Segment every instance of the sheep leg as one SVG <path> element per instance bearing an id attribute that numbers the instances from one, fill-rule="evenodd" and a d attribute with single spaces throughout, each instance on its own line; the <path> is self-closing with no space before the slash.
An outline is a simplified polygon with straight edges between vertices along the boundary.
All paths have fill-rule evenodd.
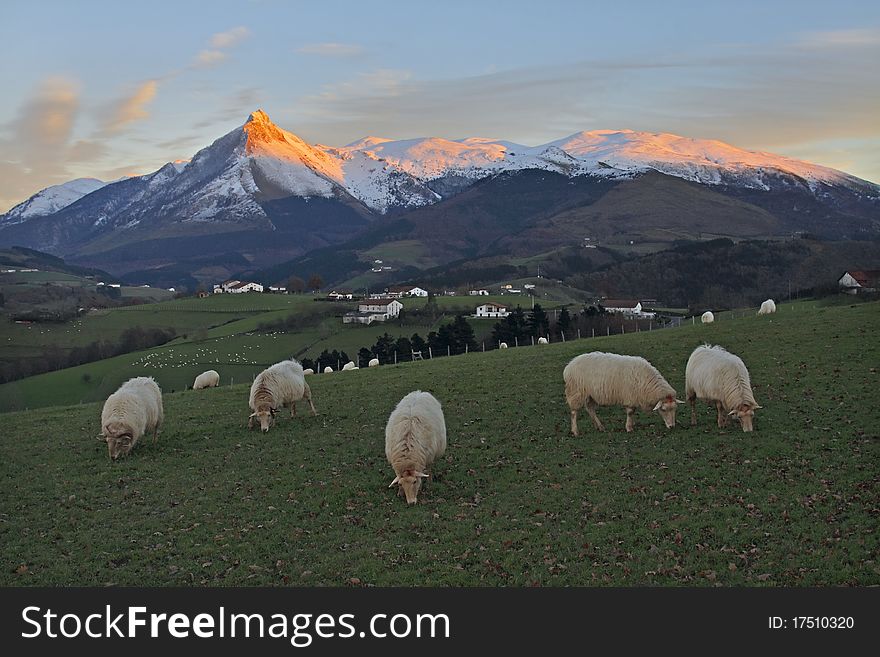
<path id="1" fill-rule="evenodd" d="M 634 417 L 635 409 L 632 407 L 626 407 L 627 418 L 626 421 L 626 432 L 632 432 L 634 428 Z"/>
<path id="2" fill-rule="evenodd" d="M 688 397 L 688 401 L 691 407 L 691 426 L 697 426 L 696 403 L 696 394 Z"/>
<path id="3" fill-rule="evenodd" d="M 606 431 L 602 423 L 598 417 L 595 410 L 597 405 L 595 401 L 590 398 L 587 403 L 587 410 L 591 417 L 596 427 L 600 431 Z"/>
<path id="4" fill-rule="evenodd" d="M 254 420 L 252 415 L 248 420 L 247 427 L 250 431 L 251 428 L 252 430 L 254 425 Z"/>
<path id="5" fill-rule="evenodd" d="M 724 428 L 728 423 L 726 416 L 725 416 L 722 403 L 720 401 L 716 401 L 717 418 L 717 422 L 718 428 Z"/>
<path id="6" fill-rule="evenodd" d="M 296 402 L 294 401 L 293 403 L 292 401 L 290 405 L 291 409 L 291 413 L 290 417 L 292 418 L 296 417 L 297 413 L 296 412 Z"/>
<path id="7" fill-rule="evenodd" d="M 314 405 L 312 401 L 310 390 L 306 387 L 305 393 L 303 397 L 308 401 L 310 408 L 314 416 L 318 416 Z"/>
<path id="8" fill-rule="evenodd" d="M 153 444 L 154 446 L 157 442 L 157 441 L 159 430 L 158 426 L 154 429 L 153 436 Z"/>
<path id="9" fill-rule="evenodd" d="M 573 409 L 570 411 L 571 419 L 571 432 L 574 437 L 578 436 L 577 417 L 577 409 Z"/>

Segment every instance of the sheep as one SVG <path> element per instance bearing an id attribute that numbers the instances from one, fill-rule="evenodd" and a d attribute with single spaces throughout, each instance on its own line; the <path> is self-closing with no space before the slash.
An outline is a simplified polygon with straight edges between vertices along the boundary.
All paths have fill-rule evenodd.
<path id="1" fill-rule="evenodd" d="M 714 315 L 711 311 L 707 311 L 702 314 L 701 319 L 702 324 L 714 323 Z"/>
<path id="2" fill-rule="evenodd" d="M 753 431 L 754 410 L 761 408 L 754 399 L 748 370 L 740 358 L 719 346 L 701 345 L 694 350 L 688 360 L 686 367 L 686 397 L 692 408 L 691 426 L 696 426 L 696 398 L 704 399 L 714 403 L 717 411 L 717 423 L 719 428 L 726 426 L 731 416 L 740 420 L 744 433 Z"/>
<path id="3" fill-rule="evenodd" d="M 506 349 L 508 348 L 508 344 L 505 342 L 501 342 L 499 345 L 499 349 Z"/>
<path id="4" fill-rule="evenodd" d="M 357 369 L 355 363 L 351 361 L 349 361 L 342 367 L 342 371 L 347 371 Z"/>
<path id="5" fill-rule="evenodd" d="M 262 432 L 268 432 L 277 410 L 288 404 L 291 410 L 291 418 L 296 415 L 296 401 L 303 399 L 307 400 L 314 416 L 317 415 L 311 396 L 310 386 L 305 382 L 301 364 L 294 360 L 286 360 L 275 364 L 264 370 L 255 378 L 250 390 L 249 405 L 253 412 L 248 418 L 248 429 L 253 428 L 255 417 L 259 421 Z"/>
<path id="6" fill-rule="evenodd" d="M 323 371 L 324 375 L 325 374 L 333 373 L 334 370 L 330 366 L 326 366 Z"/>
<path id="7" fill-rule="evenodd" d="M 303 370 L 303 374 L 306 375 L 314 374 L 314 369 L 311 368 L 307 368 Z"/>
<path id="8" fill-rule="evenodd" d="M 380 363 L 378 358 L 371 358 L 368 363 L 368 367 L 376 367 L 380 365 Z"/>
<path id="9" fill-rule="evenodd" d="M 548 344 L 548 342 L 547 338 L 543 337 L 539 337 L 537 343 L 540 344 Z"/>
<path id="10" fill-rule="evenodd" d="M 214 370 L 209 370 L 197 376 L 193 384 L 192 389 L 195 390 L 219 386 L 220 382 L 220 378 L 219 373 Z"/>
<path id="11" fill-rule="evenodd" d="M 773 299 L 766 299 L 761 305 L 756 315 L 760 315 L 771 314 L 776 312 L 776 305 Z"/>
<path id="12" fill-rule="evenodd" d="M 441 406 L 437 399 L 429 393 L 420 391 L 413 391 L 402 398 L 390 416 L 386 426 L 385 439 L 385 454 L 396 475 L 389 488 L 399 483 L 398 496 L 403 490 L 408 504 L 415 504 L 422 480 L 431 476 L 425 472 L 436 459 L 445 453 L 447 442 L 445 421 Z"/>
<path id="13" fill-rule="evenodd" d="M 115 460 L 122 456 L 128 455 L 143 435 L 148 432 L 153 432 L 153 444 L 157 439 L 159 430 L 164 418 L 161 390 L 152 377 L 136 377 L 124 383 L 106 399 L 102 412 L 101 421 L 102 430 L 98 437 L 99 441 L 106 441 L 110 459 Z"/>
<path id="14" fill-rule="evenodd" d="M 601 352 L 591 352 L 574 357 L 564 368 L 565 394 L 571 413 L 571 434 L 578 437 L 577 416 L 578 410 L 585 405 L 598 431 L 604 431 L 604 427 L 595 412 L 596 406 L 619 405 L 625 406 L 627 414 L 626 432 L 633 431 L 635 410 L 658 411 L 668 429 L 674 427 L 677 404 L 685 403 L 676 398 L 676 392 L 656 369 L 645 358 Z"/>

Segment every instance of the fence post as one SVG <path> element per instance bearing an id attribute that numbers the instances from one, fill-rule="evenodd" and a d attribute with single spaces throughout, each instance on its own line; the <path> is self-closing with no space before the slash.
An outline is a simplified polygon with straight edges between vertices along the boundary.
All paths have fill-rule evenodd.
<path id="1" fill-rule="evenodd" d="M 466 342 L 465 348 L 466 346 L 465 350 L 465 354 L 468 354 L 469 352 L 468 345 Z"/>
<path id="2" fill-rule="evenodd" d="M 692 316 L 692 325 L 695 325 L 695 316 Z"/>
<path id="3" fill-rule="evenodd" d="M 433 358 L 432 353 L 432 349 L 429 345 L 429 359 L 431 359 Z"/>
<path id="4" fill-rule="evenodd" d="M 340 371 L 341 369 L 341 362 L 338 358 L 337 363 L 337 371 Z"/>
<path id="5" fill-rule="evenodd" d="M 581 332 L 579 327 L 577 330 L 577 339 L 581 339 Z"/>
<path id="6" fill-rule="evenodd" d="M 610 336 L 610 325 L 606 325 L 606 335 L 609 336 Z"/>
<path id="7" fill-rule="evenodd" d="M 534 336 L 531 336 L 531 343 L 533 347 L 535 343 L 535 339 Z"/>
<path id="8" fill-rule="evenodd" d="M 450 356 L 451 354 L 451 350 L 449 345 L 447 345 L 447 356 Z"/>
<path id="9" fill-rule="evenodd" d="M 566 341 L 564 331 L 560 331 L 561 336 L 563 344 Z"/>
<path id="10" fill-rule="evenodd" d="M 621 334 L 625 334 L 625 327 L 623 323 L 621 325 Z"/>
<path id="11" fill-rule="evenodd" d="M 652 331 L 652 321 L 649 321 L 649 332 Z"/>
<path id="12" fill-rule="evenodd" d="M 396 365 L 398 361 L 397 358 L 397 352 L 395 349 L 394 356 L 394 364 Z"/>
<path id="13" fill-rule="evenodd" d="M 482 344 L 482 352 L 485 352 L 485 341 L 483 341 Z"/>
<path id="14" fill-rule="evenodd" d="M 519 337 L 515 336 L 515 346 L 518 347 L 518 338 Z"/>

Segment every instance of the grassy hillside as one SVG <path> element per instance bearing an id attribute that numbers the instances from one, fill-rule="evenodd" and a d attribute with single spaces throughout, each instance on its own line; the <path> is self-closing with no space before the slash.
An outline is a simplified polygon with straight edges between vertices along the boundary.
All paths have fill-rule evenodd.
<path id="1" fill-rule="evenodd" d="M 880 414 L 876 402 L 880 348 L 870 329 L 880 318 L 880 303 L 848 307 L 783 306 L 775 317 L 748 317 L 670 330 L 492 352 L 309 378 L 320 416 L 284 416 L 267 436 L 245 430 L 247 385 L 164 395 L 167 421 L 157 446 L 146 441 L 125 461 L 110 463 L 103 445 L 95 441 L 101 408 L 97 403 L 5 414 L 0 442 L 2 585 L 349 585 L 354 577 L 365 585 L 879 585 L 877 513 L 880 484 Z M 760 409 L 753 434 L 715 428 L 710 408 L 700 406 L 700 425 L 690 428 L 684 411 L 675 430 L 666 431 L 657 417 L 640 414 L 635 433 L 625 434 L 623 409 L 599 409 L 610 432 L 596 433 L 582 414 L 582 437 L 568 436 L 568 411 L 562 396 L 561 368 L 575 354 L 598 348 L 647 356 L 681 392 L 688 352 L 707 339 L 740 354 L 749 365 Z M 450 446 L 416 507 L 409 507 L 387 487 L 393 476 L 383 454 L 384 423 L 399 397 L 414 389 L 430 390 L 444 403 Z"/>

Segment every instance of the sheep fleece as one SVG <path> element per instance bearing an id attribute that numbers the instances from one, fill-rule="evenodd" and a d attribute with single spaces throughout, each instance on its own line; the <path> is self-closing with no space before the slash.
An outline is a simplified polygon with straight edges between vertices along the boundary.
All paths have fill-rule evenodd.
<path id="1" fill-rule="evenodd" d="M 445 453 L 447 442 L 445 420 L 440 403 L 432 394 L 420 391 L 414 391 L 403 397 L 389 417 L 386 429 L 385 454 L 396 474 L 400 475 L 408 469 L 422 472 L 438 458 Z"/>
<path id="2" fill-rule="evenodd" d="M 152 377 L 138 377 L 129 380 L 107 398 L 103 407 L 101 421 L 102 429 L 109 424 L 116 422 L 122 423 L 132 430 L 132 448 L 145 433 L 156 431 L 162 424 L 164 417 L 161 390 Z"/>
<path id="3" fill-rule="evenodd" d="M 306 386 L 302 367 L 297 361 L 287 360 L 275 364 L 264 370 L 255 378 L 250 390 L 249 405 L 252 410 L 257 411 L 257 406 L 261 404 L 267 404 L 272 408 L 279 409 L 285 405 L 289 405 L 303 398 Z"/>
<path id="4" fill-rule="evenodd" d="M 749 373 L 743 361 L 737 356 L 719 346 L 701 345 L 693 351 L 686 365 L 686 394 L 689 399 L 693 395 L 700 399 L 721 401 L 725 410 L 735 409 L 744 404 L 757 407 L 751 386 Z"/>
<path id="5" fill-rule="evenodd" d="M 658 400 L 675 395 L 675 391 L 654 366 L 642 357 L 631 356 L 599 352 L 592 352 L 575 357 L 567 364 L 563 372 L 566 398 L 570 407 L 574 409 L 581 408 L 590 397 L 600 406 L 619 405 L 638 408 L 644 411 L 651 411 Z"/>

